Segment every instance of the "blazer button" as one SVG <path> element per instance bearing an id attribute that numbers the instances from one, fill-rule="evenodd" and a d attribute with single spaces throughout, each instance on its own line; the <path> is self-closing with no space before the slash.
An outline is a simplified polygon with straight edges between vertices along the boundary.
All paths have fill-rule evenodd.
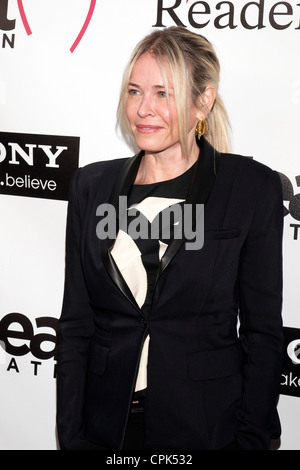
<path id="1" fill-rule="evenodd" d="M 141 318 L 140 324 L 142 328 L 145 328 L 147 324 L 146 320 L 143 318 Z"/>

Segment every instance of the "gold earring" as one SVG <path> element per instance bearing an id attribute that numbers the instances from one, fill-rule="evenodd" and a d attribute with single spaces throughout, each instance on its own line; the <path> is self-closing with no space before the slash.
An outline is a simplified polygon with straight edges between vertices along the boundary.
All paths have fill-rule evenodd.
<path id="1" fill-rule="evenodd" d="M 198 139 L 200 139 L 202 135 L 206 133 L 208 129 L 208 124 L 205 118 L 204 117 L 200 117 L 198 120 L 195 130 L 197 134 Z"/>

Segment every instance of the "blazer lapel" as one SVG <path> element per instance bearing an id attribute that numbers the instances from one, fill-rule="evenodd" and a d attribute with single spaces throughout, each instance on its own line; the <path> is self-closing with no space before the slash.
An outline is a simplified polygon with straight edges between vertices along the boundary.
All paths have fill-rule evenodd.
<path id="1" fill-rule="evenodd" d="M 193 206 L 192 217 L 191 231 L 194 231 L 197 223 L 196 216 L 196 205 L 201 204 L 205 205 L 208 199 L 214 184 L 216 176 L 216 164 L 219 153 L 212 147 L 203 136 L 200 141 L 197 141 L 200 151 L 199 159 L 197 161 L 190 187 L 186 200 L 186 204 L 190 204 Z M 183 243 L 187 241 L 186 232 L 185 232 L 182 237 L 171 241 L 161 261 L 157 279 L 162 273 L 180 248 Z"/>
<path id="2" fill-rule="evenodd" d="M 119 216 L 120 196 L 124 196 L 128 197 L 136 176 L 143 153 L 144 152 L 140 152 L 133 157 L 126 160 L 118 175 L 110 196 L 108 203 L 114 206 L 117 218 L 116 225 L 116 233 L 118 233 L 119 221 Z M 142 313 L 131 291 L 119 270 L 111 254 L 111 250 L 115 240 L 110 238 L 107 238 L 101 241 L 101 255 L 102 261 L 107 271 L 111 278 L 125 296 L 140 313 Z"/>
<path id="3" fill-rule="evenodd" d="M 195 207 L 196 203 L 205 205 L 208 199 L 214 183 L 216 175 L 216 157 L 219 153 L 202 137 L 199 143 L 200 153 L 186 201 L 186 203 L 191 204 Z M 118 175 L 108 202 L 115 207 L 117 218 L 117 234 L 119 225 L 119 216 L 120 196 L 124 196 L 128 197 L 136 176 L 144 152 L 142 151 L 133 157 L 126 160 Z M 124 280 L 110 252 L 114 244 L 114 240 L 107 238 L 101 241 L 101 255 L 102 261 L 111 278 L 125 296 L 140 313 L 142 312 L 138 305 L 127 284 Z M 169 263 L 186 240 L 186 235 L 178 239 L 173 239 L 170 243 L 163 257 L 162 257 L 156 282 Z M 192 230 L 195 230 L 196 218 L 196 211 L 193 210 Z"/>

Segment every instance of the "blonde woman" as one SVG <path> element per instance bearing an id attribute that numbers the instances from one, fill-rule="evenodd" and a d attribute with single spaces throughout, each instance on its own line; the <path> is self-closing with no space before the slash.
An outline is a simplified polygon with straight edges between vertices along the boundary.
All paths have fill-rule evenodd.
<path id="1" fill-rule="evenodd" d="M 280 436 L 280 425 L 276 409 L 282 354 L 281 290 L 282 286 L 282 199 L 280 179 L 275 171 L 251 159 L 231 154 L 227 115 L 218 92 L 219 63 L 212 45 L 203 37 L 178 26 L 154 31 L 138 44 L 125 71 L 118 112 L 119 118 L 141 151 L 131 158 L 95 163 L 77 170 L 70 188 L 67 231 L 65 295 L 59 326 L 58 351 L 58 404 L 57 417 L 59 441 L 62 449 L 136 450 L 175 451 L 235 449 L 246 450 L 268 449 L 271 439 Z"/>

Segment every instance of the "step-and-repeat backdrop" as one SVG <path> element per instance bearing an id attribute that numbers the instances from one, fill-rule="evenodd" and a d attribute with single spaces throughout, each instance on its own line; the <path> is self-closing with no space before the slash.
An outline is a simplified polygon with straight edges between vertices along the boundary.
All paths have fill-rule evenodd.
<path id="1" fill-rule="evenodd" d="M 115 116 L 123 70 L 133 46 L 150 30 L 178 24 L 204 35 L 214 44 L 222 65 L 221 90 L 232 124 L 233 150 L 269 165 L 281 174 L 284 192 L 284 298 L 283 313 L 286 344 L 279 401 L 278 405 L 283 429 L 281 441 L 273 444 L 276 450 L 299 450 L 300 394 L 300 146 L 299 134 L 300 114 L 300 1 L 249 0 L 218 1 L 164 0 L 0 0 L 0 322 L 0 449 L 57 450 L 55 419 L 56 407 L 56 329 L 62 301 L 64 274 L 64 250 L 68 184 L 75 168 L 94 161 L 131 156 L 133 152 L 117 133 Z"/>

